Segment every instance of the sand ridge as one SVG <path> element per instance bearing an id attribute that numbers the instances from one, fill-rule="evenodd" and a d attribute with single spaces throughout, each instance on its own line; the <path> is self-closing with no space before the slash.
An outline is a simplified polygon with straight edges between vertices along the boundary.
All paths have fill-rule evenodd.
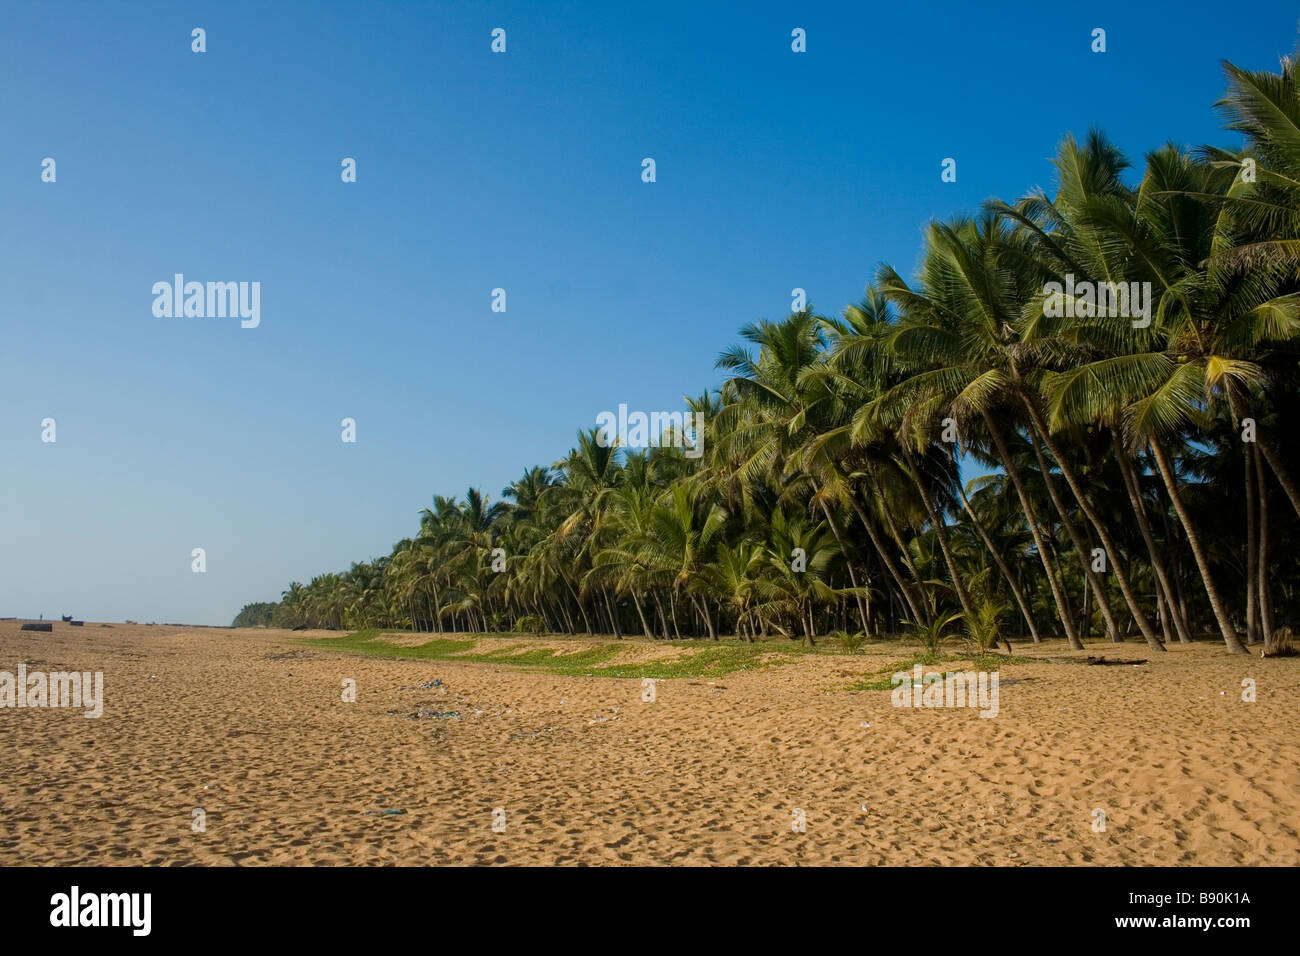
<path id="1" fill-rule="evenodd" d="M 1300 661 L 1232 657 L 1213 644 L 1174 647 L 1142 666 L 1096 667 L 1040 661 L 1005 668 L 998 717 L 984 720 L 973 710 L 894 708 L 888 691 L 849 692 L 848 685 L 909 656 L 913 649 L 874 644 L 856 656 L 801 656 L 776 666 L 706 678 L 659 680 L 654 703 L 642 701 L 642 680 L 568 676 L 492 663 L 384 659 L 338 653 L 312 640 L 336 633 L 95 624 L 34 634 L 0 621 L 0 670 L 13 671 L 20 660 L 105 672 L 104 716 L 87 720 L 75 709 L 0 709 L 6 772 L 0 776 L 0 864 L 685 864 L 1295 865 L 1300 862 L 1300 717 Z M 679 655 L 677 648 L 627 642 L 628 661 Z M 1147 659 L 1145 647 L 1092 644 L 1086 653 Z M 1069 657 L 1060 643 L 1016 653 Z M 1241 680 L 1257 681 L 1257 702 L 1241 701 Z M 356 681 L 356 703 L 342 701 L 343 680 Z M 206 832 L 191 830 L 192 810 L 206 812 Z M 493 832 L 493 808 L 505 810 L 505 832 Z M 1093 832 L 1097 808 L 1106 812 L 1106 832 Z M 807 832 L 794 832 L 795 810 L 803 810 Z"/>

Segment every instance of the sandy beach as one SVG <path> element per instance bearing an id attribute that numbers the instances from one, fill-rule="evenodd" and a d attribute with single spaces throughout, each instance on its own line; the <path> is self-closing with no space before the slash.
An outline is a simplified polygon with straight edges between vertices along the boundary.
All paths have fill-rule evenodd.
<path id="1" fill-rule="evenodd" d="M 21 632 L 16 621 L 0 621 L 0 669 L 103 671 L 104 715 L 88 720 L 76 709 L 0 709 L 5 771 L 0 777 L 0 864 L 245 864 L 661 864 L 1292 865 L 1300 864 L 1300 661 L 1231 656 L 1212 643 L 1178 646 L 1140 666 L 1071 665 L 1061 643 L 1016 648 L 1016 654 L 1046 658 L 1001 669 L 1000 713 L 988 720 L 972 709 L 896 709 L 887 690 L 849 691 L 848 686 L 912 653 L 898 644 L 875 644 L 856 656 L 804 655 L 776 665 L 717 677 L 657 680 L 654 702 L 642 701 L 642 680 L 558 675 L 505 664 L 380 659 L 336 652 L 317 640 L 338 633 L 56 623 L 51 633 Z M 646 642 L 624 642 L 621 660 L 690 653 Z M 1086 654 L 1146 660 L 1143 646 L 1093 643 Z M 1242 678 L 1256 680 L 1257 701 L 1241 701 Z M 551 642 L 564 651 L 591 648 L 594 642 Z M 343 681 L 356 681 L 356 702 L 343 701 Z M 207 815 L 202 833 L 191 827 L 196 807 Z M 1105 832 L 1095 832 L 1096 809 L 1106 812 Z M 795 810 L 803 810 L 806 832 L 796 832 Z"/>

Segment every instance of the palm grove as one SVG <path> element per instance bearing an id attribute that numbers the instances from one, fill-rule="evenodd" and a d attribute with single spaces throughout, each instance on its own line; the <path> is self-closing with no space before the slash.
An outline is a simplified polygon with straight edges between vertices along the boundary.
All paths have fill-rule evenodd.
<path id="1" fill-rule="evenodd" d="M 1225 66 L 1229 89 L 1218 105 L 1245 150 L 1161 148 L 1149 154 L 1140 180 L 1101 133 L 1063 140 L 1055 159 L 1057 192 L 986 204 L 978 216 L 929 224 L 919 273 L 911 282 L 883 265 L 860 303 L 831 318 L 808 310 L 746 326 L 717 364 L 730 375 L 718 391 L 687 401 L 708 422 L 707 452 L 695 460 L 678 448 L 610 449 L 590 430 L 553 466 L 530 468 L 494 502 L 474 488 L 459 500 L 435 495 L 416 536 L 396 543 L 390 555 L 289 587 L 278 604 L 250 605 L 235 622 L 283 626 L 408 628 L 437 632 L 523 631 L 622 635 L 815 639 L 818 634 L 964 633 L 986 649 L 1001 639 L 1142 640 L 1154 650 L 1209 635 L 1232 651 L 1285 638 L 1300 609 L 1292 536 L 1300 523 L 1300 494 L 1287 423 L 1297 419 L 1300 330 L 1300 81 L 1292 59 L 1276 74 Z M 1072 281 L 1151 283 L 1151 322 L 1098 314 L 1083 301 L 1066 310 L 1045 307 L 1045 285 Z M 962 482 L 960 463 L 983 476 Z"/>

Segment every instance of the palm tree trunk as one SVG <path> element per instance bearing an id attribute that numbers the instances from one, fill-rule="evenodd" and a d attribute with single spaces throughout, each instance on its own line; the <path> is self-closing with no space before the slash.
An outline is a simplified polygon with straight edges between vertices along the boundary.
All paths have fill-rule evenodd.
<path id="1" fill-rule="evenodd" d="M 1166 630 L 1171 621 L 1181 643 L 1191 643 L 1186 622 L 1175 606 L 1174 595 L 1164 563 L 1156 545 L 1136 474 L 1133 469 L 1131 461 L 1118 433 L 1112 428 L 1113 448 L 1124 482 L 1148 552 L 1148 556 L 1156 578 L 1158 591 L 1163 595 L 1163 609 L 1162 624 Z M 1169 637 L 1167 632 L 1165 638 L 1167 642 Z"/>
<path id="2" fill-rule="evenodd" d="M 1037 429 L 1031 424 L 1028 430 L 1031 443 L 1041 471 L 1044 484 L 1076 551 L 1085 580 L 1090 583 L 1097 604 L 1107 625 L 1107 635 L 1113 642 L 1118 637 L 1119 630 L 1102 585 L 1091 566 L 1091 556 L 1076 525 L 1069 517 L 1067 508 L 1051 476 L 1049 465 L 1043 453 Z"/>
<path id="3" fill-rule="evenodd" d="M 692 597 L 704 620 L 708 633 L 709 638 L 713 640 L 718 640 L 718 636 L 716 632 L 705 602 L 698 595 L 692 594 Z"/>
<path id="4" fill-rule="evenodd" d="M 982 523 L 974 511 L 961 484 L 959 475 L 957 488 L 960 499 L 967 514 L 978 534 L 1009 585 L 1024 619 L 1028 626 L 1033 643 L 1041 643 L 1041 638 L 1039 634 L 1031 611 L 1021 588 L 998 550 L 993 544 Z"/>
<path id="5" fill-rule="evenodd" d="M 916 469 L 906 440 L 900 442 L 907 464 L 907 470 L 921 497 L 923 505 L 935 530 L 936 536 L 954 585 L 959 601 L 968 620 L 974 620 L 974 610 L 963 580 L 951 553 L 946 532 L 946 525 L 934 507 Z"/>
<path id="6" fill-rule="evenodd" d="M 1133 619 L 1137 624 L 1150 649 L 1154 651 L 1165 651 L 1164 646 L 1138 601 L 1120 557 L 1120 552 L 1110 535 L 1106 524 L 1092 506 L 1074 471 L 1054 441 L 1031 396 L 1024 396 L 1024 401 L 1049 450 L 1087 519 L 1096 530 Z M 1098 590 L 1099 601 L 1102 595 Z"/>
<path id="7" fill-rule="evenodd" d="M 617 639 L 621 640 L 622 636 L 617 619 L 617 609 L 615 604 L 611 602 L 608 589 L 602 587 L 601 590 L 604 596 L 606 604 L 613 627 L 613 631 Z"/>
<path id="8" fill-rule="evenodd" d="M 854 494 L 849 494 L 850 504 L 867 532 L 877 553 L 896 584 L 900 593 L 910 608 L 917 622 L 928 622 L 928 618 L 921 610 L 915 598 L 907 586 L 895 563 L 886 550 L 873 523 L 871 522 Z"/>
<path id="9" fill-rule="evenodd" d="M 582 618 L 587 635 L 592 635 L 593 633 L 590 620 L 579 596 L 565 576 L 561 574 L 559 576 L 572 597 Z"/>
<path id="10" fill-rule="evenodd" d="M 1300 491 L 1291 478 L 1289 473 L 1281 459 L 1272 445 L 1265 437 L 1257 433 L 1256 443 L 1264 458 L 1291 502 L 1298 516 L 1300 516 Z"/>
<path id="11" fill-rule="evenodd" d="M 1268 495 L 1266 477 L 1260 457 L 1256 455 L 1255 459 L 1259 488 L 1259 553 L 1257 573 L 1260 619 L 1264 644 L 1272 644 L 1273 624 L 1272 605 L 1269 585 L 1268 564 L 1269 542 Z"/>
<path id="12" fill-rule="evenodd" d="M 634 588 L 630 589 L 630 591 L 638 616 L 642 624 L 644 633 L 647 638 L 653 639 L 654 635 L 646 619 L 641 601 Z"/>
<path id="13" fill-rule="evenodd" d="M 821 507 L 826 517 L 829 526 L 842 552 L 845 556 L 845 562 L 851 584 L 854 589 L 856 601 L 862 622 L 864 635 L 867 631 L 867 615 L 859 589 L 856 575 L 854 571 L 852 562 L 837 525 L 826 501 L 821 498 Z"/>
<path id="14" fill-rule="evenodd" d="M 1172 607 L 1172 601 L 1163 584 L 1156 578 L 1156 594 L 1157 614 L 1166 646 L 1175 641 L 1175 635 L 1171 629 Z"/>
<path id="15" fill-rule="evenodd" d="M 1212 609 L 1228 650 L 1233 653 L 1247 653 L 1237 637 L 1228 617 L 1221 596 L 1215 584 L 1198 534 L 1178 490 L 1172 466 L 1160 442 L 1153 436 L 1150 440 L 1150 446 L 1163 481 L 1187 537 L 1188 543 L 1199 570 Z"/>
<path id="16" fill-rule="evenodd" d="M 651 589 L 650 593 L 659 614 L 659 620 L 663 635 L 663 639 L 669 639 L 668 620 L 661 601 L 656 590 Z"/>
<path id="17" fill-rule="evenodd" d="M 1011 453 L 997 424 L 989 412 L 982 409 L 982 416 L 992 439 L 1005 472 L 1011 480 L 1017 492 L 1058 610 L 1058 616 L 1066 633 L 1070 649 L 1082 650 L 1083 646 L 1075 628 L 1068 601 L 1062 590 L 1062 585 L 1058 579 L 1038 520 L 1031 506 L 1031 500 L 1019 470 L 1015 466 Z"/>
<path id="18" fill-rule="evenodd" d="M 922 594 L 925 594 L 925 584 L 908 547 L 893 516 L 891 507 L 882 507 L 881 511 L 887 530 L 897 547 L 905 565 L 911 574 L 916 590 Z M 928 626 L 931 619 L 927 618 L 925 622 Z"/>
<path id="19" fill-rule="evenodd" d="M 433 592 L 433 597 L 436 614 L 435 616 L 436 632 L 443 633 L 442 620 L 442 604 L 437 586 L 431 581 L 430 586 Z"/>
<path id="20" fill-rule="evenodd" d="M 1247 443 L 1243 453 L 1245 488 L 1246 557 L 1246 594 L 1247 602 L 1246 625 L 1246 645 L 1259 643 L 1258 599 L 1261 591 L 1258 584 L 1259 562 L 1260 553 L 1256 533 L 1257 510 L 1255 506 L 1256 474 L 1254 450 Z"/>
<path id="21" fill-rule="evenodd" d="M 1083 592 L 1079 623 L 1079 627 L 1081 639 L 1089 639 L 1091 635 L 1091 598 L 1092 592 L 1091 579 L 1085 576 L 1083 580 Z"/>

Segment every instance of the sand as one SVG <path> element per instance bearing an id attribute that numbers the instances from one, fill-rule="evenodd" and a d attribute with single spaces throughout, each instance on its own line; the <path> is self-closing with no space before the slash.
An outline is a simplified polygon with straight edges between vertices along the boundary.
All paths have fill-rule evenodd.
<path id="1" fill-rule="evenodd" d="M 848 691 L 847 685 L 909 655 L 897 645 L 872 645 L 856 656 L 804 656 L 788 664 L 718 677 L 660 680 L 655 702 L 643 702 L 640 679 L 566 677 L 499 664 L 380 660 L 301 645 L 321 633 L 56 623 L 51 634 L 20 632 L 17 621 L 0 621 L 0 668 L 103 670 L 106 700 L 102 718 L 86 719 L 78 709 L 0 709 L 0 864 L 476 864 L 1297 865 L 1300 861 L 1300 659 L 1234 658 L 1212 644 L 1175 647 L 1142 666 L 1105 667 L 1038 661 L 1003 668 L 999 716 L 984 720 L 974 709 L 895 709 L 889 691 Z M 1143 646 L 1092 644 L 1087 653 L 1146 659 Z M 641 661 L 664 654 L 663 647 L 641 644 L 629 653 Z M 1016 653 L 1073 657 L 1056 643 Z M 1257 681 L 1257 702 L 1241 701 L 1242 678 Z M 356 680 L 356 703 L 341 700 L 344 679 Z M 421 710 L 460 713 L 460 718 L 411 718 Z M 191 829 L 195 807 L 206 813 L 204 832 Z M 505 832 L 493 832 L 494 808 L 504 809 Z M 1095 809 L 1106 811 L 1105 832 L 1094 832 Z M 794 832 L 795 810 L 803 810 L 807 832 Z"/>

